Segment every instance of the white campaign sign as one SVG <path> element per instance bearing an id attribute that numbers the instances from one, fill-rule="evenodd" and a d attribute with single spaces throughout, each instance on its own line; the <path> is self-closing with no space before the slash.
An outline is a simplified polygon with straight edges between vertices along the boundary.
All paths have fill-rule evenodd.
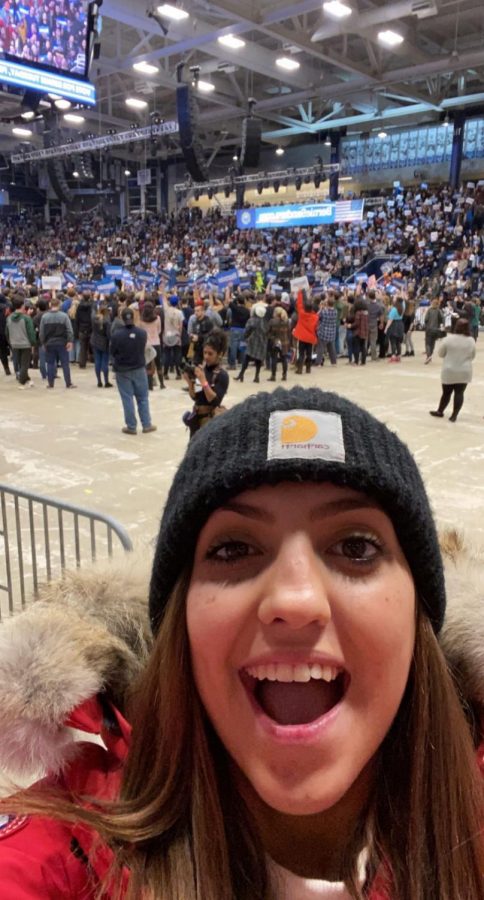
<path id="1" fill-rule="evenodd" d="M 46 276 L 42 276 L 42 290 L 62 290 L 62 277 L 59 273 L 59 275 Z"/>

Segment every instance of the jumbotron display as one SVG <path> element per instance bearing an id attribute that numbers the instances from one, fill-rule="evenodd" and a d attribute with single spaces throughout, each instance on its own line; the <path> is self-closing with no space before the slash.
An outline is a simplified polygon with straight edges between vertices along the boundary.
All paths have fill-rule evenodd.
<path id="1" fill-rule="evenodd" d="M 88 4 L 82 0 L 29 0 L 20 3 L 15 0 L 0 0 L 0 51 L 13 59 L 85 77 L 87 73 Z"/>

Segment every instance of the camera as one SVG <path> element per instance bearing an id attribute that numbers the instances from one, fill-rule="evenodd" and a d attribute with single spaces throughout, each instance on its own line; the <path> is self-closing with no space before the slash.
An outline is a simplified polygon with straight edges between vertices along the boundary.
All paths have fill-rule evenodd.
<path id="1" fill-rule="evenodd" d="M 181 370 L 183 374 L 187 374 L 190 380 L 196 381 L 195 367 L 190 362 L 186 361 L 182 361 L 180 365 Z"/>

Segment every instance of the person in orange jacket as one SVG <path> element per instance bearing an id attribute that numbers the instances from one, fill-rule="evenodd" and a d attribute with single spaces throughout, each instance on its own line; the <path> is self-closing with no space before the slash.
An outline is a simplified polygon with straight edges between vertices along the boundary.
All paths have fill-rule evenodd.
<path id="1" fill-rule="evenodd" d="M 313 349 L 317 343 L 318 312 L 314 307 L 309 293 L 301 289 L 298 293 L 296 302 L 297 322 L 293 330 L 293 335 L 298 341 L 298 352 L 296 370 L 296 374 L 302 374 L 304 363 L 307 374 L 311 371 Z"/>
<path id="2" fill-rule="evenodd" d="M 101 577 L 98 570 L 75 573 L 57 589 L 57 603 L 46 597 L 0 628 L 0 767 L 47 770 L 47 780 L 0 803 L 0 876 L 2 900 L 148 898 L 152 900 L 250 900 L 324 897 L 411 900 L 416 897 L 478 898 L 483 894 L 482 785 L 475 759 L 483 701 L 482 559 L 470 557 L 454 535 L 447 538 L 449 604 L 447 614 L 442 558 L 428 499 L 414 459 L 398 437 L 364 410 L 334 394 L 297 388 L 255 395 L 218 418 L 190 444 L 175 479 L 164 510 L 149 589 L 150 637 L 143 560 L 134 561 L 139 583 L 122 570 Z M 102 736 L 103 746 L 72 742 L 71 727 Z M 469 721 L 465 717 L 448 665 L 458 678 Z"/>

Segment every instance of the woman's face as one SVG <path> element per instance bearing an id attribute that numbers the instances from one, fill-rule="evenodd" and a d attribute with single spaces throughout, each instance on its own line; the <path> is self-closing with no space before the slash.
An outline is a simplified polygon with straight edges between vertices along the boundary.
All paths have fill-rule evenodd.
<path id="1" fill-rule="evenodd" d="M 330 484 L 283 483 L 242 493 L 212 514 L 199 536 L 187 601 L 187 623 L 195 681 L 204 707 L 224 746 L 259 797 L 274 810 L 298 816 L 326 811 L 342 799 L 370 763 L 396 715 L 406 685 L 414 647 L 415 593 L 413 580 L 389 517 L 366 495 Z"/>

